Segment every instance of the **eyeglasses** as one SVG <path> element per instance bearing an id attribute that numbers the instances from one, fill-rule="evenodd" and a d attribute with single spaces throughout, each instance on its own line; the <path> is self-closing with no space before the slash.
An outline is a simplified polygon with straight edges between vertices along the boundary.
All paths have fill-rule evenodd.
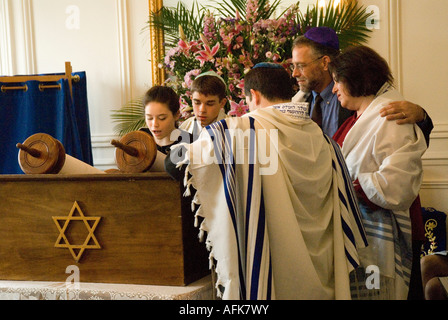
<path id="1" fill-rule="evenodd" d="M 297 68 L 298 69 L 302 72 L 304 69 L 304 68 L 317 61 L 323 58 L 325 56 L 322 56 L 308 63 L 302 64 L 297 63 L 289 65 L 292 72 Z"/>

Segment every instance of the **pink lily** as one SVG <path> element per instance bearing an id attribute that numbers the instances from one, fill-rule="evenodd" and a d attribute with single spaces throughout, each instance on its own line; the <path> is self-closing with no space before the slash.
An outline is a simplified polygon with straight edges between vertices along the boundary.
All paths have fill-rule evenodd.
<path id="1" fill-rule="evenodd" d="M 180 39 L 178 43 L 178 46 L 183 53 L 187 56 L 189 56 L 189 52 L 190 48 L 189 44 L 184 41 L 185 40 Z"/>
<path id="2" fill-rule="evenodd" d="M 239 117 L 247 113 L 249 108 L 248 107 L 245 103 L 244 99 L 241 99 L 239 103 L 233 102 L 235 101 L 230 101 L 230 105 L 231 109 L 228 113 L 228 115 L 232 116 L 236 116 Z"/>
<path id="3" fill-rule="evenodd" d="M 244 90 L 244 84 L 245 80 L 243 79 L 241 79 L 237 85 L 235 86 L 241 90 Z"/>
<path id="4" fill-rule="evenodd" d="M 207 45 L 204 44 L 204 50 L 198 51 L 196 57 L 200 62 L 201 63 L 201 67 L 208 61 L 213 61 L 214 59 L 214 57 L 220 48 L 220 43 L 218 42 L 212 49 Z"/>
<path id="5" fill-rule="evenodd" d="M 183 50 L 188 50 L 189 48 L 188 44 L 183 40 L 181 38 L 178 43 L 178 46 Z"/>

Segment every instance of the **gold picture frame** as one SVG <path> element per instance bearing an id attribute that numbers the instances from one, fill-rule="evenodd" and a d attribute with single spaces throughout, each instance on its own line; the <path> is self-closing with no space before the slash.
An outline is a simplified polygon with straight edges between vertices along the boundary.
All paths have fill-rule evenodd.
<path id="1" fill-rule="evenodd" d="M 152 85 L 160 85 L 164 83 L 165 79 L 165 73 L 163 69 L 159 67 L 159 63 L 160 59 L 164 57 L 164 48 L 163 44 L 164 40 L 164 33 L 160 30 L 155 30 L 154 28 L 150 28 L 151 59 Z M 162 9 L 163 5 L 163 0 L 149 0 L 149 7 L 150 13 L 155 13 Z"/>

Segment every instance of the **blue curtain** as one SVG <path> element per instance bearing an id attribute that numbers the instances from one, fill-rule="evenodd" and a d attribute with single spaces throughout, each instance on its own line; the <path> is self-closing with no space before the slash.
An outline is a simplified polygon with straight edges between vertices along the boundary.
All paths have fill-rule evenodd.
<path id="1" fill-rule="evenodd" d="M 57 82 L 62 88 L 39 90 L 39 81 L 29 81 L 25 83 L 14 84 L 14 86 L 27 86 L 28 90 L 12 90 L 0 91 L 0 174 L 23 174 L 18 161 L 18 154 L 17 143 L 22 143 L 29 137 L 37 133 L 46 133 L 59 140 L 63 145 L 67 154 L 93 166 L 93 161 L 87 97 L 87 84 L 85 71 L 72 74 L 81 77 L 79 82 L 73 82 L 73 97 L 71 96 L 67 79 L 62 79 Z M 12 85 L 0 82 L 0 87 Z"/>

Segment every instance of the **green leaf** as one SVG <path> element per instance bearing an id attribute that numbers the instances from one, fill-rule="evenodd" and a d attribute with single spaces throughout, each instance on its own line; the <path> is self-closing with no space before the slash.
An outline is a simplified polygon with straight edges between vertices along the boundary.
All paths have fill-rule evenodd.
<path id="1" fill-rule="evenodd" d="M 191 10 L 187 9 L 183 3 L 179 2 L 176 8 L 170 7 L 163 7 L 160 11 L 150 14 L 148 24 L 148 28 L 155 28 L 164 32 L 165 42 L 165 47 L 175 47 L 179 40 L 179 26 L 182 26 L 187 40 L 198 39 L 201 32 L 202 32 L 205 13 L 204 8 L 198 5 L 197 1 L 195 1 L 192 6 Z"/>
<path id="2" fill-rule="evenodd" d="M 123 136 L 128 133 L 138 130 L 146 126 L 144 113 L 144 109 L 142 103 L 142 98 L 131 101 L 121 108 L 117 110 L 112 110 L 111 117 L 114 123 L 117 123 L 114 128 L 114 132 L 119 136 Z"/>
<path id="3" fill-rule="evenodd" d="M 325 8 L 318 8 L 318 1 L 312 8 L 308 7 L 306 13 L 299 16 L 302 32 L 305 33 L 307 29 L 311 27 L 326 26 L 334 29 L 338 34 L 341 50 L 351 45 L 358 45 L 367 42 L 371 30 L 366 27 L 366 22 L 371 13 L 366 13 L 365 8 L 358 6 L 355 2 L 350 4 L 344 3 L 337 8 L 334 8 L 334 0 L 331 0 Z"/>

